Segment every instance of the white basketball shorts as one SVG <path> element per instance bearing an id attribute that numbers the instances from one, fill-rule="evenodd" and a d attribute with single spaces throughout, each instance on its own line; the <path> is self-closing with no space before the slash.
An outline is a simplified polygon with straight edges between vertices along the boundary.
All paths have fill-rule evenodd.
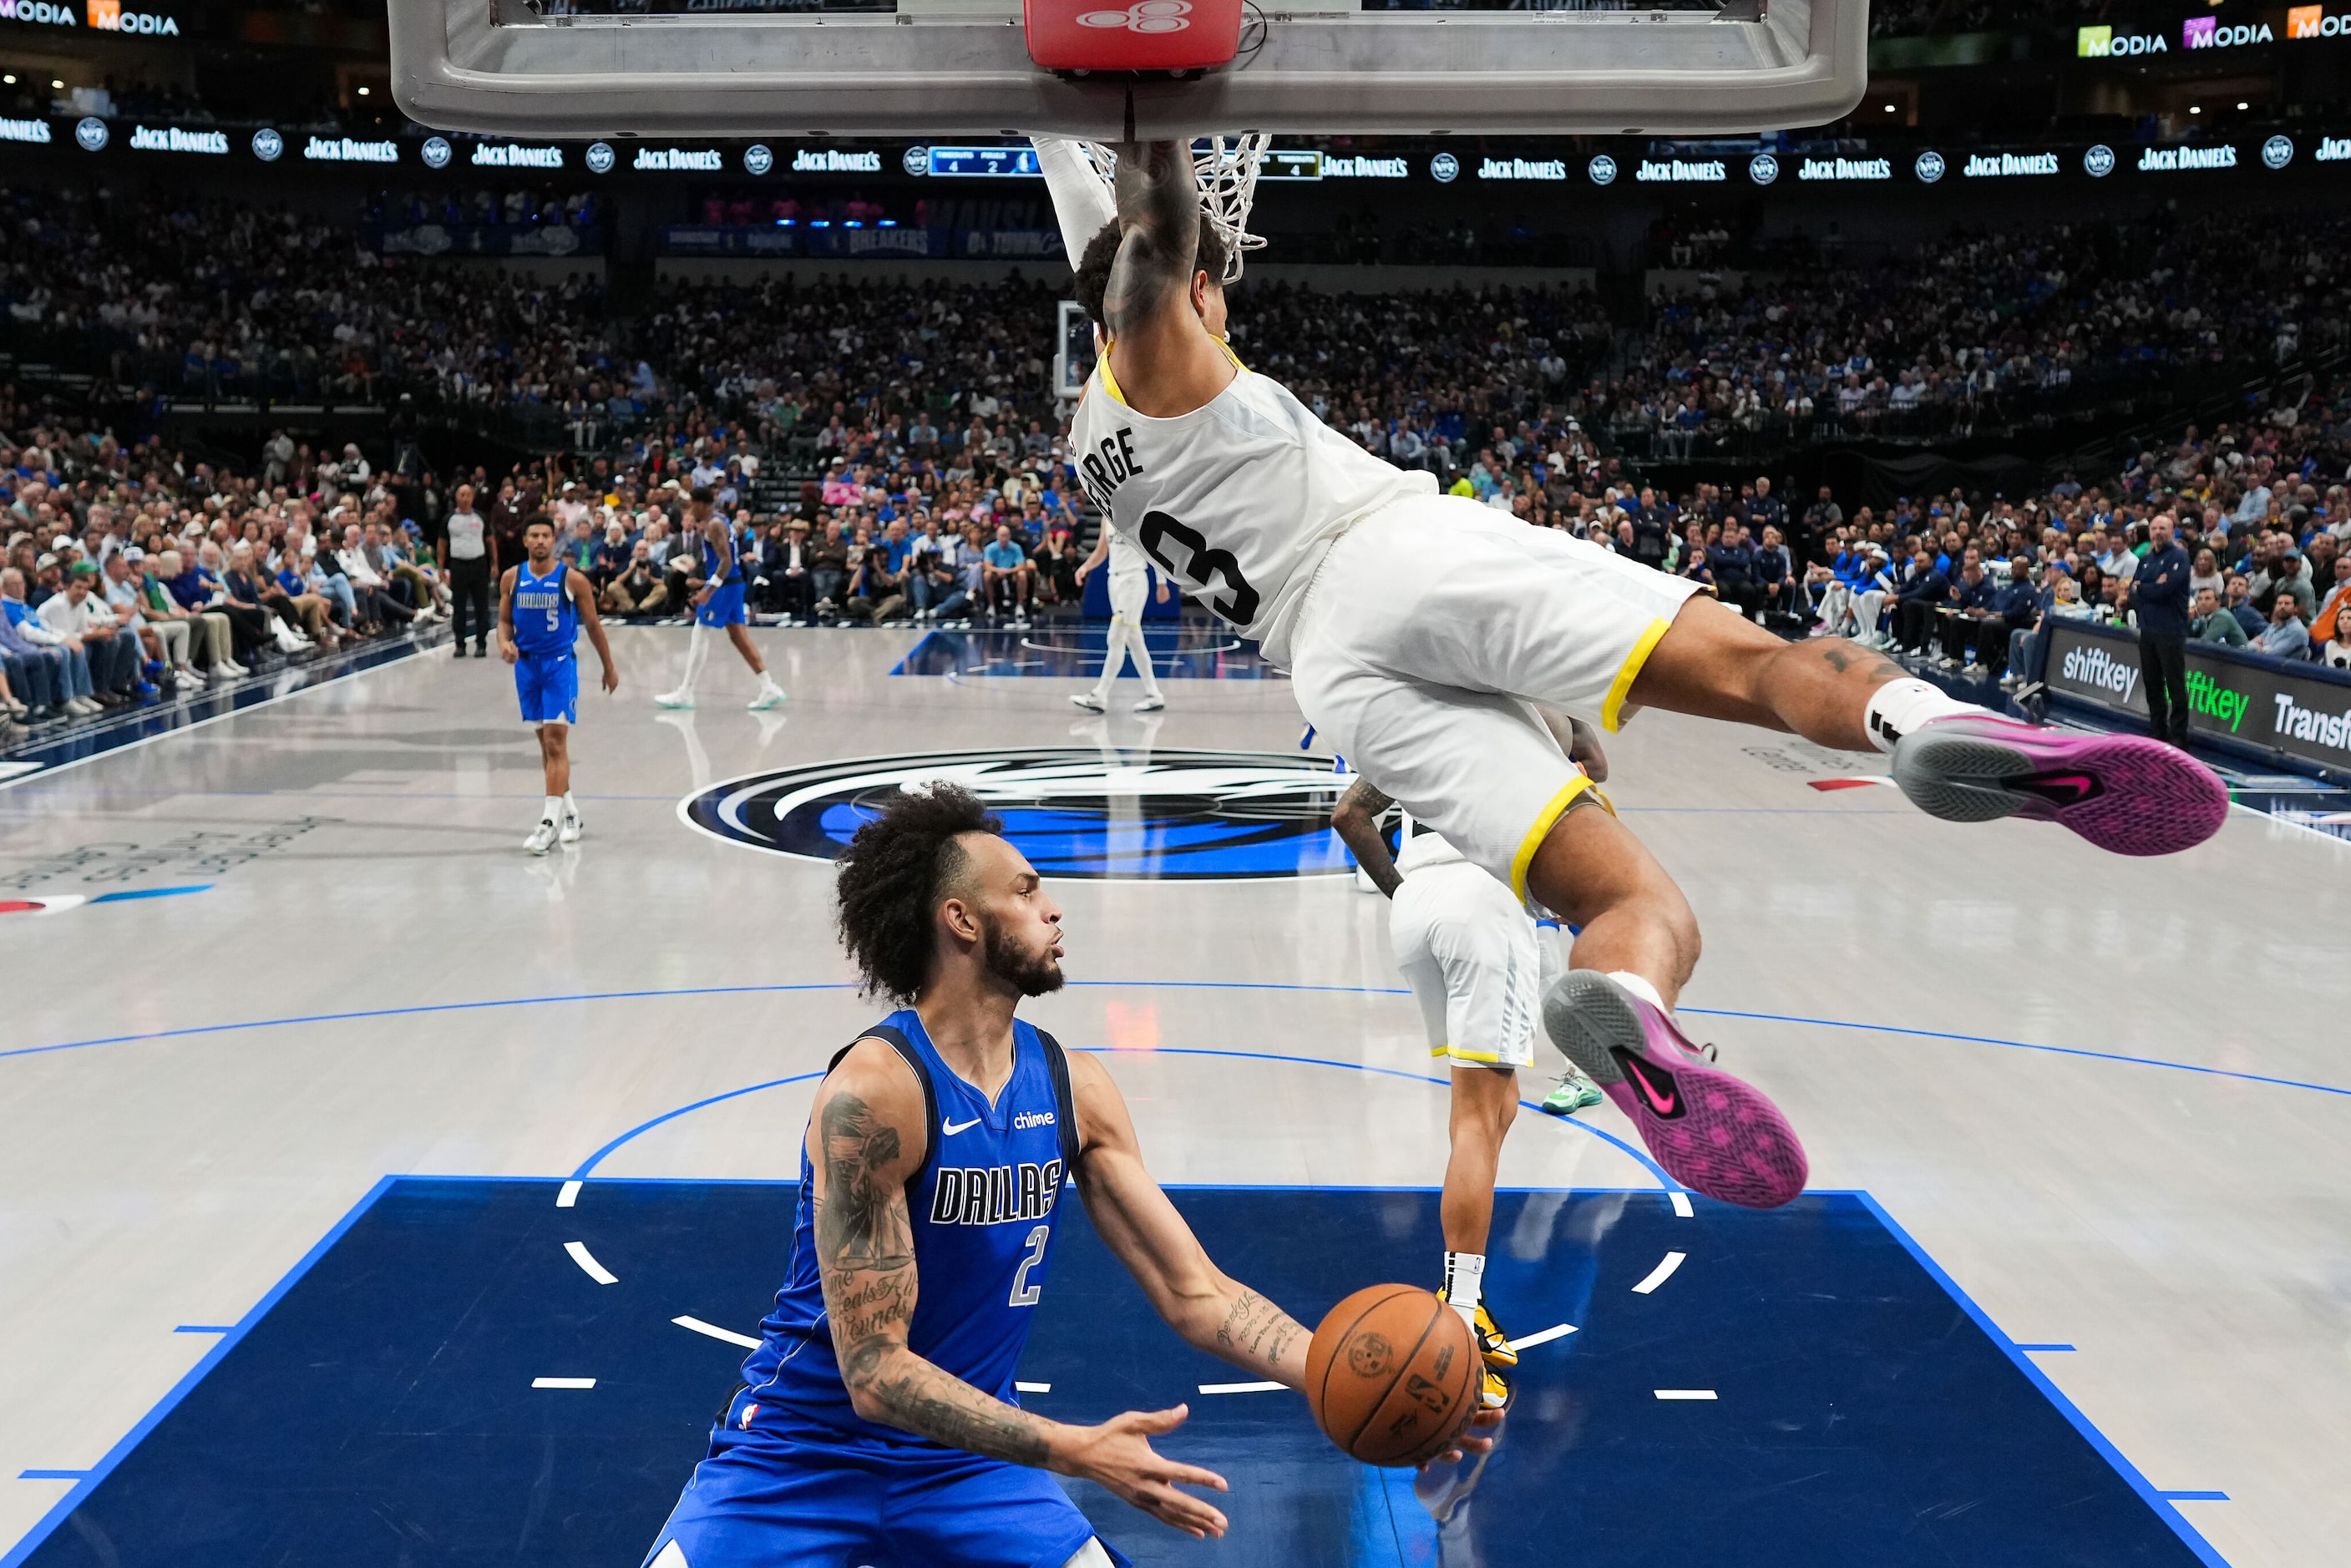
<path id="1" fill-rule="evenodd" d="M 1150 594 L 1151 582 L 1147 571 L 1123 573 L 1113 571 L 1109 580 L 1108 595 L 1113 617 L 1138 623 L 1142 620 Z"/>
<path id="2" fill-rule="evenodd" d="M 1698 587 L 1553 530 L 1531 526 L 1464 497 L 1409 496 L 1371 514 L 1337 539 L 1321 565 L 1292 651 L 1293 692 L 1305 717 L 1347 763 L 1524 899 L 1526 867 L 1559 816 L 1590 782 L 1566 757 L 1529 702 L 1544 704 L 1615 731 L 1626 716 L 1625 696 L 1649 654 Z"/>
<path id="3" fill-rule="evenodd" d="M 1409 871 L 1394 897 L 1390 916 L 1391 947 L 1421 1009 L 1432 1054 L 1467 1064 L 1513 1067 L 1531 1064 L 1542 986 L 1552 967 L 1544 962 L 1547 946 L 1529 912 L 1492 876 L 1465 860 L 1448 860 Z"/>

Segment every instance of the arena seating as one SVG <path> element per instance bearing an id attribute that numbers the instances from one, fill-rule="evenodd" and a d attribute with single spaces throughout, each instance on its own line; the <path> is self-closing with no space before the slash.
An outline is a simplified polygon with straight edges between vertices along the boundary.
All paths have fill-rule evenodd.
<path id="1" fill-rule="evenodd" d="M 616 617 L 663 619 L 680 607 L 684 493 L 703 485 L 760 535 L 756 607 L 789 621 L 961 620 L 994 608 L 972 560 L 1001 523 L 1030 555 L 1036 608 L 1068 613 L 1092 524 L 1061 450 L 1046 369 L 1056 289 L 1042 282 L 671 285 L 623 317 L 595 283 L 372 255 L 344 224 L 226 204 L 171 205 L 0 191 L 0 349 L 79 369 L 82 379 L 0 393 L 0 528 L 32 614 L 73 567 L 139 548 L 148 575 L 167 551 L 255 549 L 268 567 L 314 536 L 318 567 L 260 628 L 240 617 L 232 644 L 190 637 L 192 674 L 312 656 L 302 645 L 434 621 L 440 596 L 429 548 L 460 478 L 476 484 L 496 529 L 545 505 Z M 1719 269 L 1625 317 L 1588 290 L 1505 286 L 1382 296 L 1250 282 L 1236 311 L 1236 348 L 1365 445 L 1455 491 L 1692 576 L 1782 631 L 1844 628 L 2016 681 L 2030 644 L 1950 623 L 1974 549 L 2011 630 L 2053 614 L 2128 616 L 2118 585 L 2149 515 L 2171 510 L 2248 639 L 2295 655 L 2334 647 L 2333 591 L 2351 517 L 2337 419 L 2351 329 L 2339 217 L 2202 214 L 1951 238 L 1855 261 L 1715 233 L 1661 238 Z M 1664 493 L 1642 477 L 1662 462 L 1733 462 L 1758 475 L 1824 440 L 1934 441 L 2166 403 L 2171 389 L 2232 386 L 2250 373 L 2275 395 L 2125 448 L 2092 483 L 1991 499 L 1953 492 L 1878 507 L 1687 481 Z M 243 459 L 114 438 L 107 416 L 169 399 L 237 397 L 385 407 L 563 455 L 507 473 L 432 474 L 411 421 L 381 450 L 336 453 L 280 436 Z M 435 198 L 503 221 L 593 222 L 592 204 L 544 192 Z M 169 701 L 169 682 L 144 659 L 117 692 Z M 417 220 L 416 197 L 381 196 L 361 221 Z M 2282 591 L 2305 635 L 2301 641 L 2273 613 Z"/>

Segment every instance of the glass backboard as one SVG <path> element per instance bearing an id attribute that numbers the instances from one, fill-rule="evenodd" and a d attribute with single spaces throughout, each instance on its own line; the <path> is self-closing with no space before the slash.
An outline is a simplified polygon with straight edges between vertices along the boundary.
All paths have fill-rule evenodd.
<path id="1" fill-rule="evenodd" d="M 447 130 L 558 137 L 1059 134 L 1105 141 L 1251 130 L 1295 134 L 1734 133 L 1816 124 L 1842 117 L 1859 99 L 1866 81 L 1866 0 L 1678 0 L 1637 8 L 1610 0 L 1292 0 L 1252 5 L 1232 63 L 1186 76 L 1052 72 L 1030 59 L 1019 0 L 388 0 L 394 97 L 416 121 Z"/>

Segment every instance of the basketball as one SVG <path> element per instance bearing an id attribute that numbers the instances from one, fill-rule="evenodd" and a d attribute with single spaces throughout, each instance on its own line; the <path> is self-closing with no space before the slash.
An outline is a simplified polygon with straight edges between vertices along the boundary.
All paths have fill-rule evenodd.
<path id="1" fill-rule="evenodd" d="M 1341 1449 L 1365 1464 L 1411 1468 L 1426 1462 L 1458 1439 L 1476 1413 L 1480 1365 L 1469 1330 L 1459 1315 L 1430 1291 L 1402 1284 L 1381 1284 L 1356 1291 L 1332 1308 L 1311 1335 L 1305 1391 L 1320 1428 Z"/>

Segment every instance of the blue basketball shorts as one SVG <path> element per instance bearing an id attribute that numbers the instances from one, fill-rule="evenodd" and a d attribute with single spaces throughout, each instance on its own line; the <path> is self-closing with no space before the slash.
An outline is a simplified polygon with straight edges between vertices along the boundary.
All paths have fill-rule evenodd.
<path id="1" fill-rule="evenodd" d="M 1096 1536 L 1092 1525 L 1048 1472 L 976 1455 L 917 1448 L 886 1450 L 839 1439 L 817 1441 L 762 1429 L 744 1431 L 715 1430 L 710 1455 L 698 1465 L 645 1560 L 649 1568 L 674 1543 L 665 1567 L 710 1568 L 1060 1568 Z M 1111 1551 L 1113 1563 L 1127 1568 L 1126 1560 Z"/>
<path id="2" fill-rule="evenodd" d="M 701 625 L 716 628 L 746 623 L 746 585 L 740 581 L 716 587 L 699 609 L 697 618 Z"/>
<path id="3" fill-rule="evenodd" d="M 523 655 L 515 665 L 516 682 L 524 722 L 575 724 L 579 685 L 577 658 L 569 654 Z"/>

